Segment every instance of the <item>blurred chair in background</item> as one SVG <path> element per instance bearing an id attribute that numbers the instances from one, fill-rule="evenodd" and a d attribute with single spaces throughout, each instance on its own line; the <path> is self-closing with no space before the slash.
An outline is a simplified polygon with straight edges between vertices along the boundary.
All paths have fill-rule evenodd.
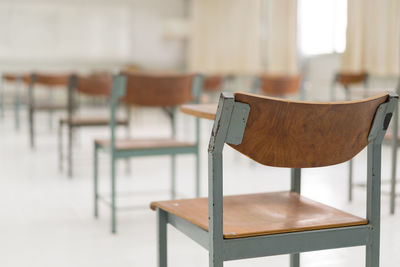
<path id="1" fill-rule="evenodd" d="M 283 97 L 301 92 L 301 83 L 302 79 L 301 75 L 274 75 L 264 74 L 256 78 L 254 82 L 254 89 L 257 93 L 275 97 Z"/>
<path id="2" fill-rule="evenodd" d="M 332 82 L 331 87 L 330 95 L 331 101 L 335 101 L 336 99 L 336 85 L 339 84 L 345 89 L 345 96 L 346 100 L 350 100 L 351 98 L 351 87 L 353 86 L 362 84 L 363 86 L 363 97 L 367 97 L 368 93 L 367 91 L 368 89 L 368 80 L 369 76 L 367 73 L 363 72 L 359 73 L 343 72 L 339 72 L 334 75 L 334 78 Z"/>
<path id="3" fill-rule="evenodd" d="M 218 98 L 224 87 L 225 76 L 221 75 L 205 75 L 204 78 L 203 93 L 202 97 L 201 102 L 205 103 L 216 102 L 218 101 Z"/>
<path id="4" fill-rule="evenodd" d="M 111 73 L 95 73 L 85 77 L 83 76 L 71 75 L 69 79 L 68 90 L 68 115 L 59 119 L 58 139 L 59 155 L 59 164 L 60 170 L 62 170 L 63 164 L 63 153 L 62 136 L 63 126 L 67 126 L 68 133 L 67 156 L 67 173 L 70 178 L 73 174 L 73 133 L 76 128 L 107 126 L 110 124 L 110 120 L 109 116 L 76 114 L 81 104 L 78 102 L 79 96 L 85 96 L 93 98 L 104 98 L 108 99 L 111 95 L 112 77 Z M 119 118 L 115 120 L 116 125 L 121 125 L 126 127 L 128 136 L 129 136 L 129 109 L 127 109 L 127 117 L 124 119 Z"/>
<path id="5" fill-rule="evenodd" d="M 225 261 L 286 254 L 290 254 L 290 267 L 300 267 L 300 252 L 346 247 L 359 246 L 366 246 L 366 267 L 379 267 L 380 235 L 380 218 L 381 144 L 393 111 L 398 101 L 398 95 L 381 94 L 371 98 L 347 103 L 305 103 L 259 96 L 237 92 L 234 96 L 222 95 L 218 107 L 209 147 L 208 198 L 185 199 L 155 202 L 151 203 L 151 208 L 157 211 L 158 257 L 158 267 L 167 267 L 167 227 L 168 223 L 188 236 L 209 251 L 209 267 L 223 267 Z M 314 201 L 301 196 L 301 168 L 323 167 L 345 162 L 368 146 L 367 181 L 367 211 L 366 218 L 361 218 Z M 226 144 L 262 165 L 291 168 L 291 191 L 264 193 L 230 196 L 223 196 L 224 169 L 223 164 L 223 149 Z M 332 125 L 336 127 L 337 131 L 332 131 Z"/>
<path id="6" fill-rule="evenodd" d="M 52 128 L 52 117 L 53 111 L 60 110 L 67 110 L 67 104 L 62 104 L 56 103 L 55 99 L 53 99 L 53 91 L 56 89 L 61 89 L 66 91 L 67 85 L 68 87 L 69 74 L 49 74 L 33 73 L 30 77 L 28 91 L 28 115 L 29 129 L 30 145 L 32 149 L 35 148 L 35 116 L 36 112 L 45 111 L 49 112 L 49 127 Z M 36 101 L 34 94 L 34 90 L 36 90 L 37 86 L 41 86 L 41 88 L 47 89 L 49 93 L 47 101 Z"/>
<path id="7" fill-rule="evenodd" d="M 195 192 L 198 197 L 200 193 L 199 181 L 200 177 L 199 162 L 199 120 L 196 118 L 196 140 L 193 142 L 185 141 L 181 141 L 176 138 L 176 110 L 177 106 L 190 102 L 194 102 L 198 103 L 200 97 L 203 84 L 203 79 L 201 75 L 188 74 L 180 75 L 155 75 L 135 73 L 124 73 L 114 78 L 113 83 L 110 107 L 111 117 L 110 127 L 111 133 L 111 139 L 97 139 L 94 143 L 94 186 L 95 190 L 94 199 L 95 204 L 94 213 L 96 218 L 98 215 L 98 200 L 105 200 L 98 192 L 98 152 L 103 151 L 109 153 L 111 157 L 111 201 L 107 202 L 111 208 L 111 229 L 112 233 L 116 232 L 116 160 L 123 158 L 163 155 L 171 155 L 171 198 L 176 198 L 176 161 L 175 156 L 179 154 L 192 154 L 196 157 Z M 116 109 L 120 101 L 128 105 L 155 107 L 161 108 L 165 111 L 169 118 L 171 123 L 171 138 L 152 138 L 140 139 L 136 138 L 124 139 L 117 138 L 115 131 L 116 121 Z"/>
<path id="8" fill-rule="evenodd" d="M 15 86 L 14 91 L 14 99 L 13 103 L 14 117 L 15 129 L 19 131 L 20 125 L 20 108 L 21 104 L 26 104 L 27 100 L 26 97 L 21 97 L 21 88 L 23 84 L 29 84 L 30 76 L 28 75 L 18 74 L 8 73 L 4 73 L 2 76 L 2 88 L 1 105 L 2 109 L 2 113 L 5 105 L 4 100 L 4 89 L 5 83 L 14 83 Z"/>

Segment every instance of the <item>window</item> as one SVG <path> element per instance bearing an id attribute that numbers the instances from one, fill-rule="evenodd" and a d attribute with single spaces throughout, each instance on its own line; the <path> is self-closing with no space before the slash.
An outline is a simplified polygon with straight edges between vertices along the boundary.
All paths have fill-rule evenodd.
<path id="1" fill-rule="evenodd" d="M 333 53 L 340 53 L 345 50 L 346 42 L 347 10 L 347 0 L 299 0 L 299 7 L 298 11 L 299 19 L 299 40 L 301 53 L 305 55 L 311 55 Z"/>

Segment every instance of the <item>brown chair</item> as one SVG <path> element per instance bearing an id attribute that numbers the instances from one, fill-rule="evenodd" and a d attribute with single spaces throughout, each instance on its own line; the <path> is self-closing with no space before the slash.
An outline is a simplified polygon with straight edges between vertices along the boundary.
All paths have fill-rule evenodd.
<path id="1" fill-rule="evenodd" d="M 219 103 L 210 140 L 208 152 L 208 198 L 185 199 L 153 202 L 151 208 L 157 211 L 158 253 L 158 267 L 167 267 L 167 224 L 172 225 L 209 251 L 209 267 L 222 267 L 225 261 L 286 254 L 290 254 L 291 267 L 300 267 L 300 253 L 304 252 L 344 247 L 366 246 L 366 267 L 379 267 L 380 221 L 381 145 L 393 111 L 398 101 L 398 95 L 382 94 L 359 101 L 328 103 L 302 102 L 261 96 L 245 93 L 235 93 L 235 96 L 222 94 Z M 357 154 L 368 145 L 367 198 L 366 218 L 362 218 L 317 202 L 301 196 L 301 168 L 323 167 L 346 162 Z M 223 149 L 226 144 L 262 165 L 291 168 L 291 191 L 228 196 L 223 196 L 223 181 L 230 178 L 223 175 Z"/>
<path id="2" fill-rule="evenodd" d="M 201 75 L 190 74 L 174 75 L 155 75 L 136 73 L 122 73 L 122 75 L 115 77 L 112 91 L 110 107 L 111 117 L 110 129 L 111 131 L 111 138 L 107 139 L 97 139 L 94 143 L 95 152 L 94 167 L 95 208 L 94 213 L 96 218 L 98 215 L 98 201 L 103 199 L 98 192 L 98 152 L 103 151 L 110 154 L 111 158 L 111 201 L 107 201 L 111 208 L 111 229 L 112 233 L 116 233 L 116 175 L 115 171 L 116 165 L 116 160 L 125 158 L 162 155 L 166 155 L 171 156 L 171 198 L 175 198 L 176 194 L 176 169 L 175 167 L 176 155 L 191 154 L 195 156 L 196 160 L 195 191 L 197 197 L 200 193 L 199 180 L 200 176 L 199 169 L 199 157 L 198 153 L 199 139 L 199 119 L 196 120 L 196 141 L 185 141 L 176 139 L 175 111 L 178 106 L 190 102 L 198 102 L 203 84 Z M 128 105 L 155 107 L 163 109 L 166 113 L 170 120 L 171 126 L 171 136 L 164 138 L 137 138 L 123 139 L 117 138 L 115 133 L 116 119 L 115 115 L 117 106 L 120 101 Z"/>
<path id="3" fill-rule="evenodd" d="M 367 97 L 368 82 L 369 76 L 366 72 L 359 72 L 361 73 L 355 72 L 339 72 L 334 75 L 334 78 L 331 87 L 331 99 L 333 102 L 336 98 L 335 89 L 337 84 L 340 84 L 345 90 L 346 99 L 349 100 L 351 99 L 351 92 L 350 90 L 352 86 L 362 84 L 364 88 L 364 92 L 362 96 Z"/>
<path id="4" fill-rule="evenodd" d="M 295 75 L 291 76 L 287 75 L 269 75 L 265 74 L 258 77 L 258 82 L 256 82 L 258 91 L 263 94 L 270 96 L 281 97 L 299 92 L 301 85 L 301 75 Z"/>
<path id="5" fill-rule="evenodd" d="M 67 104 L 60 104 L 56 103 L 52 97 L 53 90 L 58 89 L 66 89 L 68 84 L 69 75 L 61 74 L 51 74 L 33 73 L 28 80 L 29 84 L 28 91 L 28 107 L 29 129 L 30 145 L 32 149 L 35 147 L 35 112 L 46 111 L 50 113 L 49 122 L 50 128 L 52 125 L 52 115 L 53 111 L 60 110 L 67 110 Z M 36 101 L 34 95 L 34 90 L 38 85 L 45 89 L 49 90 L 49 99 L 46 101 Z"/>
<path id="6" fill-rule="evenodd" d="M 107 126 L 110 124 L 110 120 L 109 116 L 91 116 L 80 114 L 76 112 L 79 107 L 79 104 L 77 100 L 78 96 L 85 96 L 93 98 L 104 98 L 108 99 L 111 95 L 112 77 L 111 73 L 94 73 L 88 76 L 80 76 L 72 75 L 69 80 L 68 91 L 68 115 L 59 119 L 58 139 L 59 155 L 59 164 L 60 170 L 62 170 L 63 164 L 63 155 L 62 134 L 63 126 L 67 126 L 68 132 L 67 157 L 67 173 L 70 178 L 73 174 L 73 134 L 75 129 L 85 127 L 92 127 Z M 129 134 L 129 110 L 128 110 L 126 119 L 119 118 L 115 121 L 117 125 L 121 125 L 126 127 Z"/>
<path id="7" fill-rule="evenodd" d="M 201 101 L 201 102 L 205 103 L 212 102 L 216 102 L 218 99 L 219 94 L 221 93 L 224 87 L 224 85 L 226 77 L 222 75 L 206 75 L 205 77 L 204 75 L 203 90 L 203 95 Z"/>

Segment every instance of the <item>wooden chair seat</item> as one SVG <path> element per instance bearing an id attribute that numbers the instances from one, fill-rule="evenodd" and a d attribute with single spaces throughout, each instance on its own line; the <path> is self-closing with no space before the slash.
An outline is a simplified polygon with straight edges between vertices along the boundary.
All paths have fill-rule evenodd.
<path id="1" fill-rule="evenodd" d="M 45 110 L 43 111 L 52 110 L 63 110 L 67 109 L 67 105 L 66 104 L 48 103 L 36 103 L 33 105 L 33 109 L 36 110 Z"/>
<path id="2" fill-rule="evenodd" d="M 195 143 L 189 142 L 185 142 L 179 141 L 175 139 L 117 139 L 115 144 L 116 150 L 127 150 L 160 149 L 166 148 L 185 147 L 190 147 L 195 146 Z M 97 144 L 104 147 L 110 147 L 110 139 L 96 139 L 95 142 Z"/>
<path id="3" fill-rule="evenodd" d="M 283 233 L 351 226 L 360 225 L 364 225 L 368 223 L 367 219 L 360 218 L 306 198 L 294 192 L 275 192 L 273 193 L 265 193 L 245 195 L 229 196 L 224 197 L 223 204 L 223 234 L 226 239 Z M 153 210 L 159 208 L 184 219 L 208 231 L 208 198 L 174 200 L 150 203 Z"/>
<path id="4" fill-rule="evenodd" d="M 102 117 L 98 117 L 80 116 L 74 116 L 71 118 L 71 122 L 68 121 L 70 120 L 66 117 L 61 118 L 60 121 L 61 124 L 69 124 L 72 126 L 78 127 L 87 126 L 105 126 L 109 125 L 110 122 L 110 118 L 106 116 Z M 128 124 L 128 120 L 126 119 L 117 119 L 116 122 L 119 125 L 126 125 Z"/>

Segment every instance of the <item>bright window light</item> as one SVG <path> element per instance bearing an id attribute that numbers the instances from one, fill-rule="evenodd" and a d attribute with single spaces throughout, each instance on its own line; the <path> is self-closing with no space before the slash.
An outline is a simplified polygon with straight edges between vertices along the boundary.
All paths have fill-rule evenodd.
<path id="1" fill-rule="evenodd" d="M 340 53 L 344 51 L 346 44 L 347 9 L 347 0 L 299 0 L 299 39 L 301 52 L 306 55 L 310 55 L 334 53 Z"/>

